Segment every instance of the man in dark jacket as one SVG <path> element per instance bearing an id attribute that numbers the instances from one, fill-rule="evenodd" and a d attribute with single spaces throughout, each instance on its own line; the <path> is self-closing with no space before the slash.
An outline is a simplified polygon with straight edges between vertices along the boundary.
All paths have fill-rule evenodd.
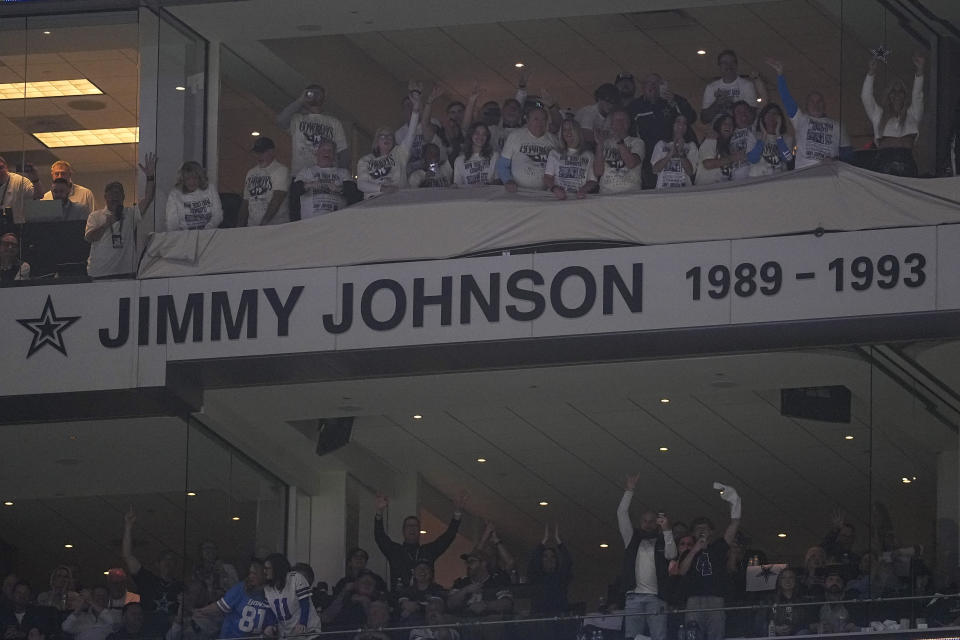
<path id="1" fill-rule="evenodd" d="M 632 638 L 640 633 L 646 634 L 653 640 L 665 640 L 667 636 L 667 621 L 665 597 L 668 585 L 667 576 L 668 561 L 676 558 L 677 552 L 669 522 L 665 514 L 646 510 L 641 516 L 639 528 L 634 528 L 630 518 L 629 509 L 639 475 L 627 477 L 625 491 L 617 510 L 618 525 L 625 547 L 625 551 L 621 576 L 625 592 L 625 612 L 624 629 L 626 638 Z"/>
<path id="2" fill-rule="evenodd" d="M 383 516 L 389 502 L 387 496 L 378 493 L 376 497 L 376 509 L 374 531 L 376 544 L 388 561 L 390 572 L 390 588 L 394 591 L 402 591 L 410 586 L 414 568 L 417 562 L 423 559 L 434 562 L 445 552 L 454 540 L 459 527 L 466 495 L 462 494 L 454 500 L 454 514 L 446 530 L 432 542 L 425 544 L 420 544 L 421 526 L 418 516 L 413 515 L 407 516 L 402 523 L 403 543 L 394 542 L 387 534 L 384 527 Z"/>
<path id="3" fill-rule="evenodd" d="M 674 118 L 678 115 L 684 115 L 691 124 L 696 122 L 697 116 L 689 102 L 683 97 L 669 91 L 665 82 L 659 74 L 652 73 L 643 80 L 641 95 L 627 105 L 632 124 L 631 134 L 644 140 L 645 154 L 642 172 L 643 189 L 653 189 L 658 179 L 652 170 L 651 159 L 654 149 L 659 141 L 671 139 Z M 691 125 L 687 130 L 686 141 L 696 142 L 696 136 Z"/>

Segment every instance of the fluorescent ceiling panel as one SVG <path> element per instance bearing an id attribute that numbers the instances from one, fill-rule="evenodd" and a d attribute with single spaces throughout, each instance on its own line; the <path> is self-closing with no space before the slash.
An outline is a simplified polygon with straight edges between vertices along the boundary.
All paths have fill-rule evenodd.
<path id="1" fill-rule="evenodd" d="M 32 133 L 33 136 L 48 148 L 92 146 L 135 143 L 139 142 L 139 127 L 122 127 L 117 128 L 82 130 Z"/>
<path id="2" fill-rule="evenodd" d="M 60 97 L 88 95 L 99 95 L 104 94 L 98 87 L 85 78 L 61 80 L 10 83 L 0 84 L 0 100 Z"/>

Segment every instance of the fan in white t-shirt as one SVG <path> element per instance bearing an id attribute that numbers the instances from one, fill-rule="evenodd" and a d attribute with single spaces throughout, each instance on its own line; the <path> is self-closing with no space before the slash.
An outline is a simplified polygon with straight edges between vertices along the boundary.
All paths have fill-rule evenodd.
<path id="1" fill-rule="evenodd" d="M 293 191 L 299 195 L 299 216 L 301 220 L 315 217 L 345 208 L 348 204 L 344 194 L 345 183 L 352 181 L 352 177 L 346 169 L 335 166 L 337 153 L 333 141 L 324 141 L 319 146 L 315 155 L 316 164 L 303 170 L 295 176 Z"/>
<path id="2" fill-rule="evenodd" d="M 223 220 L 223 211 L 217 188 L 209 181 L 205 168 L 196 161 L 187 161 L 180 168 L 176 185 L 169 193 L 166 208 L 166 231 L 217 229 Z"/>
<path id="3" fill-rule="evenodd" d="M 762 109 L 758 118 L 755 133 L 756 141 L 753 148 L 748 151 L 748 159 L 753 165 L 749 174 L 754 177 L 768 175 L 793 169 L 794 147 L 794 138 L 788 131 L 785 117 L 779 105 L 770 102 Z"/>
<path id="4" fill-rule="evenodd" d="M 560 145 L 549 152 L 544 177 L 544 185 L 558 200 L 563 200 L 573 193 L 579 199 L 585 198 L 587 194 L 596 192 L 597 184 L 594 169 L 594 154 L 586 149 L 580 125 L 573 119 L 566 119 L 561 123 L 560 138 Z"/>
<path id="5" fill-rule="evenodd" d="M 247 172 L 244 180 L 243 199 L 238 215 L 238 226 L 258 226 L 287 221 L 287 208 L 283 206 L 290 183 L 290 170 L 276 160 L 275 142 L 266 136 L 259 136 L 253 145 L 252 152 L 256 158 L 256 165 Z"/>
<path id="6" fill-rule="evenodd" d="M 800 169 L 828 159 L 849 158 L 853 152 L 848 133 L 839 121 L 827 117 L 824 96 L 818 90 L 807 94 L 805 109 L 801 110 L 789 90 L 786 79 L 783 74 L 783 63 L 770 57 L 766 61 L 777 73 L 778 90 L 787 115 L 792 121 L 796 134 L 796 168 Z"/>
<path id="7" fill-rule="evenodd" d="M 490 130 L 488 126 L 482 122 L 476 122 L 467 131 L 465 137 L 465 144 L 462 154 L 457 157 L 454 163 L 453 183 L 457 186 L 464 187 L 472 187 L 498 183 L 496 168 L 500 153 L 492 148 Z"/>
<path id="8" fill-rule="evenodd" d="M 691 186 L 699 163 L 699 154 L 697 146 L 694 142 L 686 140 L 688 125 L 686 117 L 682 114 L 676 114 L 671 129 L 673 134 L 671 140 L 660 140 L 655 147 L 651 157 L 652 171 L 658 175 L 656 189 Z"/>
<path id="9" fill-rule="evenodd" d="M 325 99 L 325 90 L 321 85 L 313 84 L 305 88 L 303 94 L 284 109 L 277 117 L 277 123 L 282 129 L 287 129 L 291 137 L 292 143 L 291 174 L 296 175 L 304 168 L 312 165 L 317 147 L 323 140 L 331 140 L 336 144 L 338 151 L 338 166 L 347 167 L 350 159 L 348 143 L 343 125 L 339 119 L 334 116 L 321 112 Z"/>
<path id="10" fill-rule="evenodd" d="M 625 108 L 619 107 L 613 110 L 609 116 L 610 128 L 610 135 L 598 145 L 597 156 L 594 166 L 594 171 L 599 180 L 599 193 L 622 193 L 642 190 L 642 163 L 645 156 L 645 145 L 642 138 L 628 136 L 631 123 L 629 113 Z"/>
<path id="11" fill-rule="evenodd" d="M 84 238 L 91 246 L 88 261 L 88 276 L 95 278 L 126 276 L 132 276 L 137 270 L 136 234 L 139 223 L 153 201 L 155 192 L 156 154 L 147 153 L 142 164 L 138 165 L 145 176 L 146 187 L 144 196 L 136 206 L 124 206 L 125 194 L 122 184 L 118 182 L 113 182 L 106 185 L 104 195 L 106 205 L 104 209 L 91 212 L 87 219 Z"/>
<path id="12" fill-rule="evenodd" d="M 758 96 L 765 103 L 767 99 L 766 90 L 758 74 L 754 73 L 748 78 L 738 75 L 738 58 L 734 51 L 729 49 L 719 52 L 717 62 L 722 76 L 708 84 L 704 90 L 701 115 L 701 121 L 705 124 L 712 124 L 713 120 L 721 113 L 731 113 L 734 104 L 742 99 L 751 105 L 756 104 Z"/>
<path id="13" fill-rule="evenodd" d="M 547 130 L 547 113 L 543 108 L 535 107 L 528 112 L 526 127 L 513 131 L 506 140 L 498 165 L 498 174 L 508 192 L 515 192 L 519 189 L 542 190 L 544 186 L 543 179 L 547 158 L 551 149 L 557 147 L 557 137 Z"/>
<path id="14" fill-rule="evenodd" d="M 714 131 L 715 137 L 706 138 L 702 143 L 699 150 L 699 166 L 696 179 L 698 185 L 704 185 L 746 179 L 749 175 L 749 164 L 746 150 L 736 148 L 733 141 L 735 126 L 733 117 L 728 114 L 723 114 L 715 119 L 712 126 Z M 751 129 L 743 129 L 748 133 Z"/>
<path id="15" fill-rule="evenodd" d="M 614 107 L 621 106 L 621 96 L 616 86 L 609 82 L 598 87 L 594 92 L 595 103 L 584 107 L 578 110 L 575 116 L 576 122 L 580 125 L 583 136 L 587 142 L 591 143 L 595 142 L 595 132 L 599 132 L 602 139 L 609 133 L 608 117 Z"/>

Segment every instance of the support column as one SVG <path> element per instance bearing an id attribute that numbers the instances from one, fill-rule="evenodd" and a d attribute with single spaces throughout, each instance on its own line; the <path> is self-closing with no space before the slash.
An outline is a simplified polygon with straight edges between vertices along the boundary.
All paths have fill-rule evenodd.
<path id="1" fill-rule="evenodd" d="M 347 496 L 347 473 L 342 471 L 320 473 L 320 489 L 318 493 L 310 497 L 310 519 L 309 562 L 313 568 L 318 580 L 334 582 L 343 576 L 345 567 L 344 560 L 346 548 Z"/>

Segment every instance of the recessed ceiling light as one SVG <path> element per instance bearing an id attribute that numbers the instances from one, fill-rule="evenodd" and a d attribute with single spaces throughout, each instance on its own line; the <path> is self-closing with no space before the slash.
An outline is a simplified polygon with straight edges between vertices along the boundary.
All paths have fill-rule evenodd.
<path id="1" fill-rule="evenodd" d="M 258 131 L 252 131 L 250 135 L 253 136 L 259 136 L 262 134 Z"/>
<path id="2" fill-rule="evenodd" d="M 51 31 L 42 31 L 43 35 L 50 35 L 51 33 Z"/>
<path id="3" fill-rule="evenodd" d="M 88 95 L 102 95 L 103 93 L 98 87 L 85 78 L 72 79 L 13 83 L 6 83 L 0 84 L 0 100 L 61 97 Z"/>
<path id="4" fill-rule="evenodd" d="M 239 521 L 240 519 L 240 517 L 238 516 L 233 516 L 232 519 L 234 521 Z"/>
<path id="5" fill-rule="evenodd" d="M 539 502 L 539 506 L 545 507 L 543 506 L 548 506 L 549 503 L 546 501 L 541 501 Z"/>
<path id="6" fill-rule="evenodd" d="M 704 55 L 706 54 L 706 50 L 700 49 L 696 51 L 697 55 Z"/>
<path id="7" fill-rule="evenodd" d="M 420 414 L 414 414 L 412 417 L 413 419 L 418 420 L 422 419 L 422 415 Z"/>
<path id="8" fill-rule="evenodd" d="M 664 397 L 660 399 L 660 403 L 665 404 L 666 404 L 670 403 L 670 399 L 665 397 Z"/>
<path id="9" fill-rule="evenodd" d="M 475 460 L 479 463 L 483 463 L 487 462 L 487 459 L 482 457 L 480 457 Z"/>
<path id="10" fill-rule="evenodd" d="M 14 502 L 9 500 L 2 503 L 5 506 L 14 506 Z"/>
<path id="11" fill-rule="evenodd" d="M 756 100 L 758 103 L 762 102 L 762 98 L 761 97 L 757 97 Z"/>
<path id="12" fill-rule="evenodd" d="M 422 530 L 421 528 L 420 533 L 421 534 L 427 534 L 427 530 Z"/>
<path id="13" fill-rule="evenodd" d="M 104 575 L 109 575 L 109 570 L 103 572 Z"/>
<path id="14" fill-rule="evenodd" d="M 185 494 L 189 497 L 194 497 L 198 494 L 195 493 L 197 492 L 189 491 Z"/>
<path id="15" fill-rule="evenodd" d="M 605 549 L 609 547 L 610 546 L 606 543 L 602 543 L 598 546 L 600 546 L 600 548 Z"/>
<path id="16" fill-rule="evenodd" d="M 659 446 L 659 451 L 663 452 L 667 452 L 669 450 L 668 447 L 664 446 L 660 447 Z"/>
<path id="17" fill-rule="evenodd" d="M 175 88 L 176 91 L 186 91 L 186 87 L 177 85 Z"/>
<path id="18" fill-rule="evenodd" d="M 519 69 L 524 67 L 524 63 L 520 62 L 516 62 L 518 63 L 515 63 L 515 67 Z"/>
<path id="19" fill-rule="evenodd" d="M 909 484 L 912 482 L 911 478 L 906 477 L 902 477 L 900 481 L 904 484 Z"/>
<path id="20" fill-rule="evenodd" d="M 64 548 L 68 549 L 72 549 L 73 547 L 73 545 L 69 543 L 65 543 L 67 544 L 64 544 Z"/>
<path id="21" fill-rule="evenodd" d="M 61 131 L 32 133 L 33 137 L 49 148 L 75 147 L 139 143 L 139 127 L 121 127 L 119 128 Z"/>
<path id="22" fill-rule="evenodd" d="M 855 436 L 847 434 L 849 435 L 845 435 L 844 438 L 846 440 L 853 440 Z"/>
<path id="23" fill-rule="evenodd" d="M 786 538 L 787 536 L 788 535 L 784 532 L 781 532 L 777 534 L 778 539 L 779 538 Z"/>

